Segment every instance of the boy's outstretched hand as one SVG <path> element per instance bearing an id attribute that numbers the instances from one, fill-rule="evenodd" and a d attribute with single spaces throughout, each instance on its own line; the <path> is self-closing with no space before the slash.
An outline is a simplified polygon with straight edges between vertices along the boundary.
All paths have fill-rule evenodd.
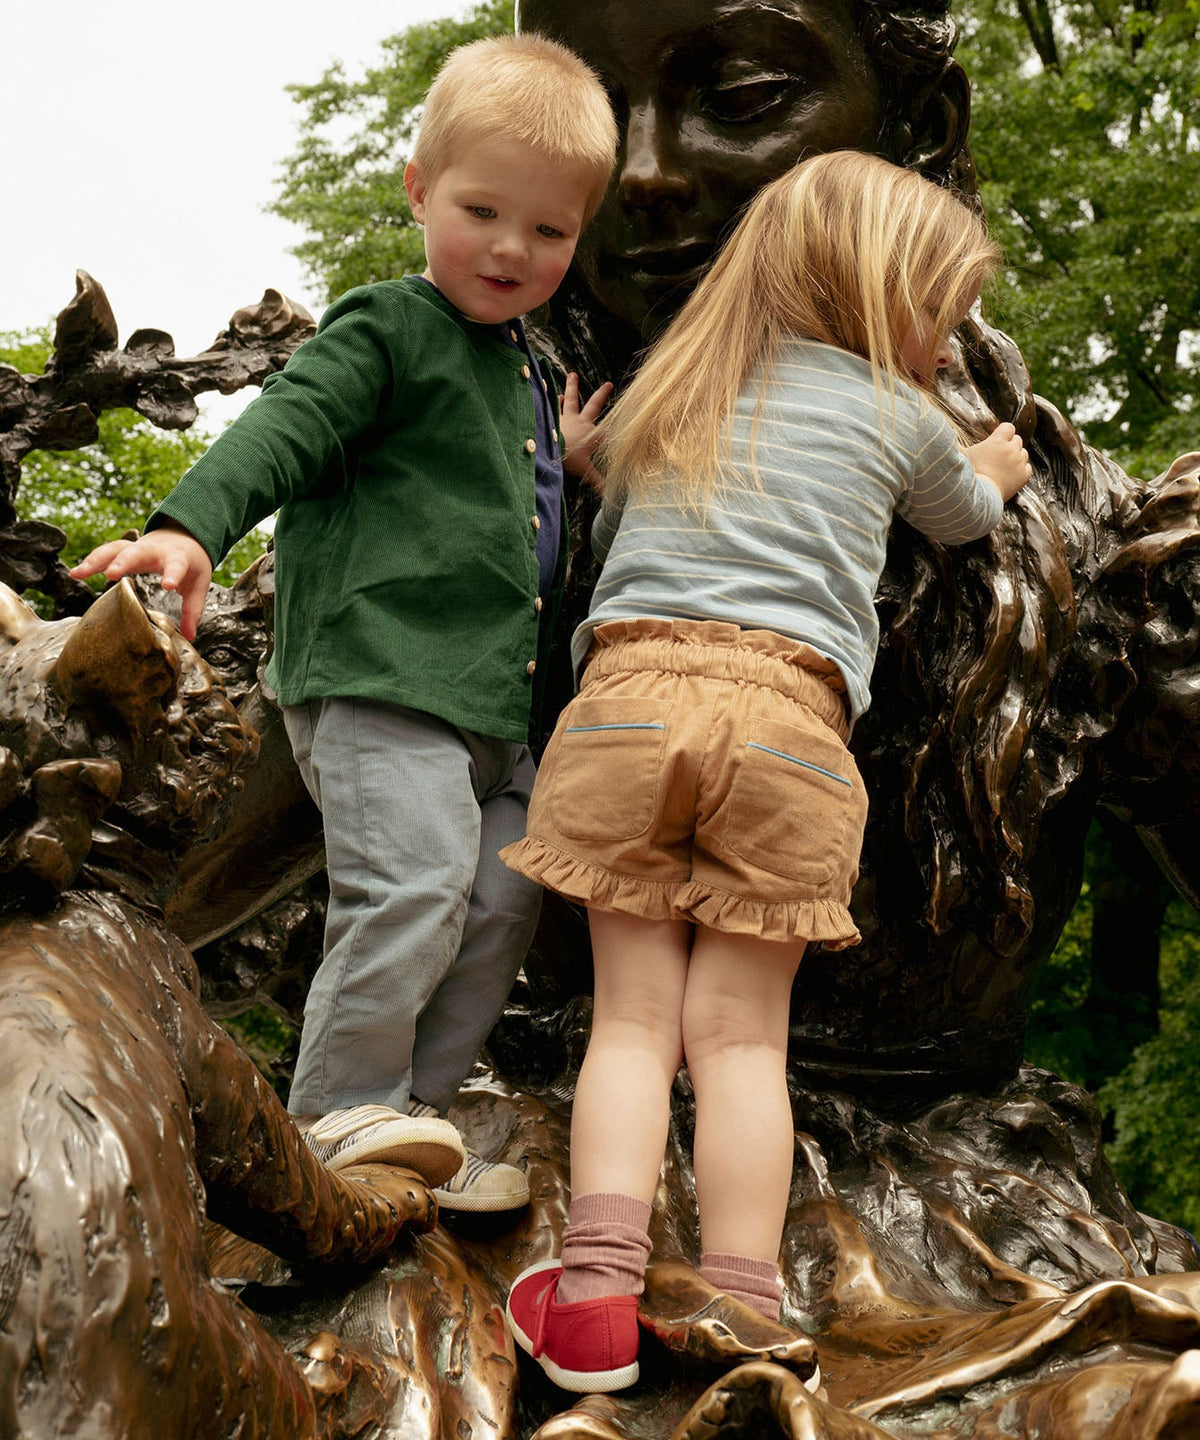
<path id="1" fill-rule="evenodd" d="M 603 492 L 603 478 L 593 462 L 592 455 L 598 440 L 596 420 L 613 391 L 612 383 L 606 381 L 597 388 L 584 405 L 580 404 L 579 377 L 572 371 L 566 378 L 560 401 L 560 425 L 564 443 L 563 467 L 584 480 L 599 492 Z"/>
<path id="2" fill-rule="evenodd" d="M 994 484 L 1006 502 L 1020 490 L 1032 475 L 1032 468 L 1024 445 L 1011 422 L 1002 422 L 984 441 L 965 447 L 964 451 L 976 471 Z"/>
<path id="3" fill-rule="evenodd" d="M 82 579 L 101 572 L 112 582 L 134 573 L 160 574 L 164 589 L 177 591 L 182 601 L 181 632 L 188 641 L 193 641 L 203 611 L 212 574 L 212 566 L 206 551 L 188 531 L 175 525 L 165 525 L 136 540 L 121 539 L 105 543 L 95 549 L 70 571 L 72 577 Z"/>

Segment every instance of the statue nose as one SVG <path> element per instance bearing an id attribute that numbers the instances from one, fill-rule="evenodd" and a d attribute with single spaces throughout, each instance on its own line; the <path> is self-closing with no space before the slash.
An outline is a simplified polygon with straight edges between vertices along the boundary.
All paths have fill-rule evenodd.
<path id="1" fill-rule="evenodd" d="M 695 198 L 694 178 L 680 154 L 678 127 L 651 100 L 641 105 L 631 107 L 625 141 L 625 152 L 618 183 L 622 199 L 631 206 L 646 207 L 662 200 L 669 200 L 677 204 L 688 204 Z"/>

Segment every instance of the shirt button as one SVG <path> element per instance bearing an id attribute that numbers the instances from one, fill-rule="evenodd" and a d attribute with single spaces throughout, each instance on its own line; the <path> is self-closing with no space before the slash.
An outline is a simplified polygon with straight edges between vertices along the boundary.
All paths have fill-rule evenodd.
<path id="1" fill-rule="evenodd" d="M 522 366 L 522 376 L 527 380 L 530 378 L 531 374 L 530 368 L 527 364 Z"/>
<path id="2" fill-rule="evenodd" d="M 527 674 L 531 676 L 535 673 L 536 667 L 536 661 L 530 660 L 527 665 L 526 670 Z"/>
<path id="3" fill-rule="evenodd" d="M 525 441 L 524 449 L 531 454 L 535 452 L 536 448 L 536 441 L 531 438 Z"/>
<path id="4" fill-rule="evenodd" d="M 510 328 L 509 333 L 510 338 L 514 343 L 518 343 L 518 335 L 515 329 Z"/>
<path id="5" fill-rule="evenodd" d="M 544 391 L 548 391 L 548 386 L 547 381 L 543 378 L 541 381 L 542 387 Z"/>
<path id="6" fill-rule="evenodd" d="M 541 612 L 543 608 L 543 598 L 539 596 L 535 598 L 534 605 L 535 612 Z"/>
<path id="7" fill-rule="evenodd" d="M 532 528 L 536 531 L 540 530 L 541 526 L 540 517 L 535 514 L 531 519 Z"/>
<path id="8" fill-rule="evenodd" d="M 551 431 L 551 437 L 554 442 L 557 442 L 559 437 L 556 429 Z"/>

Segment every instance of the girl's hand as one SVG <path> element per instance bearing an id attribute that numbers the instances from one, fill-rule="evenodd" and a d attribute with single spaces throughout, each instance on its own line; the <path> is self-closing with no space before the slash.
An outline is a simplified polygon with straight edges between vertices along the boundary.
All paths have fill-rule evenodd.
<path id="1" fill-rule="evenodd" d="M 1032 468 L 1024 445 L 1012 424 L 1004 421 L 983 441 L 965 448 L 965 453 L 976 471 L 994 484 L 1006 503 L 1022 488 L 1032 474 Z"/>
<path id="2" fill-rule="evenodd" d="M 69 572 L 73 578 L 84 578 L 101 572 L 112 582 L 134 573 L 160 574 L 164 589 L 176 591 L 182 599 L 181 633 L 189 642 L 193 641 L 203 611 L 212 574 L 212 566 L 206 551 L 190 533 L 180 526 L 165 525 L 136 540 L 122 539 L 108 542 L 96 548 Z"/>
<path id="3" fill-rule="evenodd" d="M 563 462 L 564 468 L 584 480 L 598 492 L 603 493 L 603 477 L 592 461 L 592 455 L 599 437 L 596 420 L 614 390 L 610 381 L 602 383 L 581 408 L 578 375 L 572 371 L 566 378 L 563 392 L 560 398 L 560 426 L 564 444 Z"/>

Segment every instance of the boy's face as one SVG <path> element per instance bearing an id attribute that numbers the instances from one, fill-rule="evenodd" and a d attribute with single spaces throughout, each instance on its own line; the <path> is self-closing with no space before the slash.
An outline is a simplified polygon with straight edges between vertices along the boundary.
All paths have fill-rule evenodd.
<path id="1" fill-rule="evenodd" d="M 582 168 L 551 163 L 517 142 L 495 137 L 477 141 L 451 156 L 448 164 L 430 180 L 415 161 L 406 166 L 405 183 L 414 217 L 424 228 L 428 278 L 469 320 L 499 324 L 546 302 L 558 287 L 571 261 L 595 178 Z"/>

